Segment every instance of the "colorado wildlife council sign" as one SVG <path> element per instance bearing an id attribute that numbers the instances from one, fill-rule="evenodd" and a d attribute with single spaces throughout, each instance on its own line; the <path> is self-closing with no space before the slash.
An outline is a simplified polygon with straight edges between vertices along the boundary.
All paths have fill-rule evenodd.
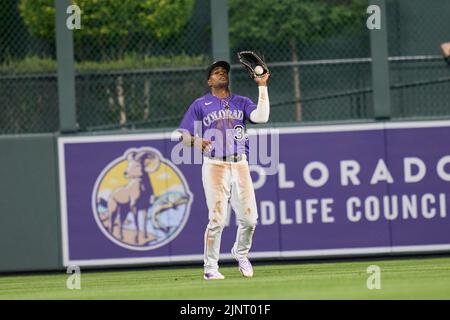
<path id="1" fill-rule="evenodd" d="M 259 217 L 250 258 L 368 255 L 378 253 L 450 251 L 450 141 L 442 137 L 450 137 L 450 122 L 421 122 L 287 128 L 279 128 L 279 146 L 270 150 L 278 153 L 270 167 L 278 170 L 265 171 L 268 163 L 252 163 L 251 170 L 256 194 Z M 203 262 L 203 237 L 208 218 L 201 177 L 201 164 L 191 164 L 174 161 L 172 152 L 177 144 L 169 133 L 79 137 L 62 137 L 58 139 L 62 237 L 64 265 L 76 264 L 80 266 L 161 263 L 184 261 Z M 221 259 L 232 259 L 229 251 L 235 239 L 234 228 L 225 228 L 222 240 Z M 228 215 L 228 225 L 236 224 L 234 213 Z"/>

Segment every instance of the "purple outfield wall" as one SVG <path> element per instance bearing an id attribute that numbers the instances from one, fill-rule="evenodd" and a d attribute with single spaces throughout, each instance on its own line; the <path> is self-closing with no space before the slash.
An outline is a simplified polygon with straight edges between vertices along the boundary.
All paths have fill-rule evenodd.
<path id="1" fill-rule="evenodd" d="M 252 165 L 252 176 L 256 190 L 259 218 L 250 258 L 338 256 L 450 251 L 450 160 L 450 122 L 431 122 L 420 122 L 290 128 L 279 128 L 279 165 L 277 174 L 262 175 L 264 164 Z M 170 133 L 80 137 L 64 137 L 58 139 L 63 249 L 63 265 L 91 266 L 166 263 L 186 261 L 202 262 L 204 232 L 207 222 L 207 212 L 202 184 L 200 164 L 175 164 L 172 155 L 176 142 L 170 141 Z M 236 234 L 235 214 L 230 214 L 228 224 L 223 233 L 221 248 L 223 260 L 231 259 L 230 251 Z M 146 209 L 134 213 L 132 209 L 142 206 L 131 201 L 138 191 Z M 142 171 L 131 165 L 133 158 L 152 153 L 156 158 L 135 160 L 135 165 L 142 165 Z M 111 212 L 115 212 L 115 225 L 111 226 Z"/>

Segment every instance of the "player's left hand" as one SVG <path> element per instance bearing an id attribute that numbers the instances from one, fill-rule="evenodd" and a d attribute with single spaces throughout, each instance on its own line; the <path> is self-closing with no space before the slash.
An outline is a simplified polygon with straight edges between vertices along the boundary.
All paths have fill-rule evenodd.
<path id="1" fill-rule="evenodd" d="M 261 76 L 256 76 L 254 80 L 258 85 L 259 86 L 267 86 L 267 83 L 270 76 L 270 74 L 269 72 Z"/>

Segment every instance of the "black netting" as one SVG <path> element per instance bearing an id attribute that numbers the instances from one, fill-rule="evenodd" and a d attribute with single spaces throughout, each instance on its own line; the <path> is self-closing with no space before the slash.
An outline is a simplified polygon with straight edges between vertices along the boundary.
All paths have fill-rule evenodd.
<path id="1" fill-rule="evenodd" d="M 205 68 L 212 60 L 212 22 L 210 0 L 144 1 L 107 1 L 73 0 L 81 9 L 81 30 L 74 30 L 74 46 L 77 119 L 80 130 L 172 127 L 178 124 L 187 106 L 196 98 L 206 92 Z M 228 0 L 232 90 L 257 100 L 257 87 L 236 59 L 239 50 L 255 50 L 263 54 L 272 72 L 269 88 L 272 109 L 270 123 L 310 123 L 328 121 L 360 121 L 374 118 L 370 50 L 370 32 L 366 27 L 368 0 L 324 0 L 260 1 Z M 54 15 L 54 0 L 3 0 L 0 6 L 0 133 L 53 132 L 58 130 L 58 109 Z M 442 117 L 450 116 L 450 68 L 442 58 L 439 44 L 450 41 L 450 2 L 446 0 L 387 0 L 387 17 L 392 113 L 394 119 Z"/>
<path id="2" fill-rule="evenodd" d="M 208 0 L 166 2 L 144 1 L 135 3 L 123 2 L 124 9 L 117 11 L 111 10 L 115 23 L 111 23 L 108 19 L 97 19 L 95 27 L 84 25 L 86 35 L 91 27 L 92 31 L 102 27 L 109 32 L 106 36 L 101 34 L 81 36 L 75 40 L 75 55 L 77 63 L 76 89 L 77 103 L 77 119 L 81 130 L 95 130 L 105 128 L 149 128 L 173 126 L 177 125 L 186 107 L 198 96 L 206 92 L 204 70 L 211 61 L 211 35 L 210 8 Z M 99 5 L 85 0 L 81 9 L 88 15 L 94 15 Z M 113 31 L 116 24 L 126 27 L 118 32 Z"/>
<path id="3" fill-rule="evenodd" d="M 0 108 L 1 112 L 0 123 L 0 133 L 53 132 L 58 129 L 58 108 L 57 85 L 55 55 L 56 55 L 54 40 L 37 37 L 28 31 L 23 18 L 23 10 L 20 4 L 27 1 L 9 0 L 2 0 L 0 4 Z"/>
<path id="4" fill-rule="evenodd" d="M 390 75 L 392 104 L 392 117 L 400 119 L 418 119 L 450 116 L 450 67 L 444 62 L 440 48 L 441 43 L 450 42 L 450 2 L 446 0 L 423 1 L 419 0 L 387 0 L 387 15 L 390 64 Z"/>

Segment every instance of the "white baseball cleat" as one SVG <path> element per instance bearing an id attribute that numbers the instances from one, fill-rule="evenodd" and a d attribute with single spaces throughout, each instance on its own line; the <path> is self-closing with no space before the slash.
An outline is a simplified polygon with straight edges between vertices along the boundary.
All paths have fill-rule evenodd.
<path id="1" fill-rule="evenodd" d="M 239 258 L 234 249 L 234 246 L 231 251 L 231 252 L 233 256 L 239 264 L 239 270 L 244 277 L 249 277 L 247 278 L 253 277 L 253 269 L 251 264 L 248 258 L 247 257 L 241 258 Z"/>
<path id="2" fill-rule="evenodd" d="M 217 271 L 211 271 L 204 273 L 204 279 L 207 280 L 221 280 L 226 278 L 220 273 L 220 272 L 216 270 Z"/>

